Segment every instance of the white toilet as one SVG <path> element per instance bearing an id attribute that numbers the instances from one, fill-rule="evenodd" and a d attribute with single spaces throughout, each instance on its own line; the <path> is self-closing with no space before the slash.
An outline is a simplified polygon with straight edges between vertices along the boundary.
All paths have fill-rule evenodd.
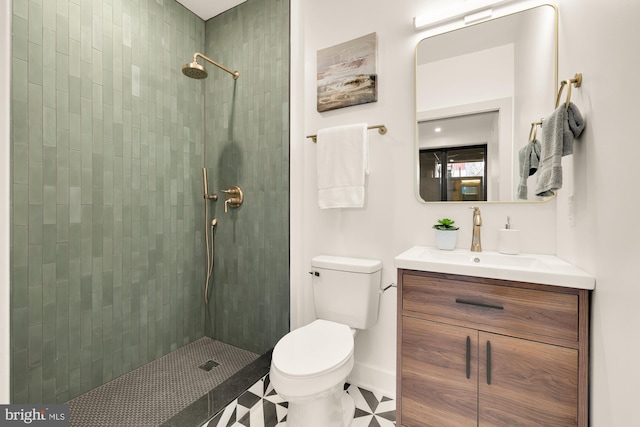
<path id="1" fill-rule="evenodd" d="M 274 388 L 282 398 L 288 401 L 287 427 L 349 427 L 353 418 L 355 407 L 353 400 L 344 390 L 344 382 L 354 366 L 354 336 L 357 329 L 367 329 L 377 322 L 380 293 L 381 261 L 366 259 L 329 256 L 317 256 L 312 259 L 313 291 L 317 320 L 289 333 L 279 340 L 273 352 L 269 378 Z"/>

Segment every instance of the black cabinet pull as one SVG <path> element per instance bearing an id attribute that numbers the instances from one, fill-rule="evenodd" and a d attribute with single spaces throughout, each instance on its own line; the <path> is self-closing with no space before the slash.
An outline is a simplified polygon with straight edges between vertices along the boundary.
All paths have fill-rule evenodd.
<path id="1" fill-rule="evenodd" d="M 499 305 L 488 304 L 480 302 L 473 301 L 456 298 L 455 302 L 459 304 L 463 304 L 476 306 L 480 307 L 487 308 L 502 310 L 504 309 L 504 307 Z"/>
<path id="2" fill-rule="evenodd" d="M 468 379 L 470 378 L 471 362 L 471 353 L 470 355 L 471 349 L 471 341 L 469 336 L 467 336 L 466 341 L 466 378 Z"/>
<path id="3" fill-rule="evenodd" d="M 487 384 L 490 385 L 491 383 L 491 346 L 490 341 L 487 341 L 486 349 L 487 353 L 487 360 L 486 364 L 487 370 Z"/>

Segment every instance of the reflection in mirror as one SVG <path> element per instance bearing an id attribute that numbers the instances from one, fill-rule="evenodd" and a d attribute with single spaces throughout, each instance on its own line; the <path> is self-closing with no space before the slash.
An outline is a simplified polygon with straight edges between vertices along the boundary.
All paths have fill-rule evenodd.
<path id="1" fill-rule="evenodd" d="M 485 113 L 466 115 L 458 117 L 423 121 L 419 123 L 419 143 L 420 197 L 426 201 L 487 201 L 489 191 L 496 191 L 499 183 L 486 181 L 489 159 L 498 153 L 497 125 L 498 113 L 494 111 Z M 494 158 L 491 163 L 497 163 Z"/>
<path id="2" fill-rule="evenodd" d="M 519 180 L 518 151 L 527 144 L 531 123 L 547 116 L 554 107 L 557 73 L 557 16 L 555 6 L 544 5 L 421 40 L 416 49 L 416 119 L 418 126 L 416 149 L 417 161 L 417 193 L 421 201 L 515 201 Z M 451 154 L 460 152 L 463 147 L 469 147 L 486 146 L 483 165 L 479 184 L 471 186 L 468 174 L 479 173 L 470 163 L 451 161 Z M 527 200 L 545 200 L 529 193 Z M 535 175 L 530 178 L 529 188 L 535 188 Z"/>
<path id="3" fill-rule="evenodd" d="M 454 147 L 438 149 L 430 149 L 420 150 L 420 164 L 421 182 L 420 186 L 421 196 L 424 200 L 457 201 L 486 201 L 486 161 L 487 145 Z"/>

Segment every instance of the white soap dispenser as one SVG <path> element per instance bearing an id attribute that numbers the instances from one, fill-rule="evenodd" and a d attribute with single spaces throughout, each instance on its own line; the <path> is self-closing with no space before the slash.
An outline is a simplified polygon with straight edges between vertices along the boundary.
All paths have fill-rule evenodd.
<path id="1" fill-rule="evenodd" d="M 519 230 L 511 228 L 510 217 L 507 216 L 507 223 L 505 224 L 505 228 L 499 230 L 499 235 L 498 250 L 500 253 L 514 255 L 519 254 L 520 250 L 520 241 Z"/>

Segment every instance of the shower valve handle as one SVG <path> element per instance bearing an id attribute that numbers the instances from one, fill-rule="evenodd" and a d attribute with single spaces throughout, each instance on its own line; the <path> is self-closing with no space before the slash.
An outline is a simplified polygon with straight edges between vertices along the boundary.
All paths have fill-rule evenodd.
<path id="1" fill-rule="evenodd" d="M 233 186 L 229 188 L 221 191 L 227 195 L 227 199 L 225 201 L 224 205 L 224 209 L 225 213 L 228 212 L 228 207 L 237 208 L 243 203 L 244 197 L 242 189 L 238 186 Z"/>
<path id="2" fill-rule="evenodd" d="M 221 190 L 222 192 L 226 194 L 233 195 L 239 194 L 239 187 L 237 187 L 235 186 L 225 190 Z"/>

